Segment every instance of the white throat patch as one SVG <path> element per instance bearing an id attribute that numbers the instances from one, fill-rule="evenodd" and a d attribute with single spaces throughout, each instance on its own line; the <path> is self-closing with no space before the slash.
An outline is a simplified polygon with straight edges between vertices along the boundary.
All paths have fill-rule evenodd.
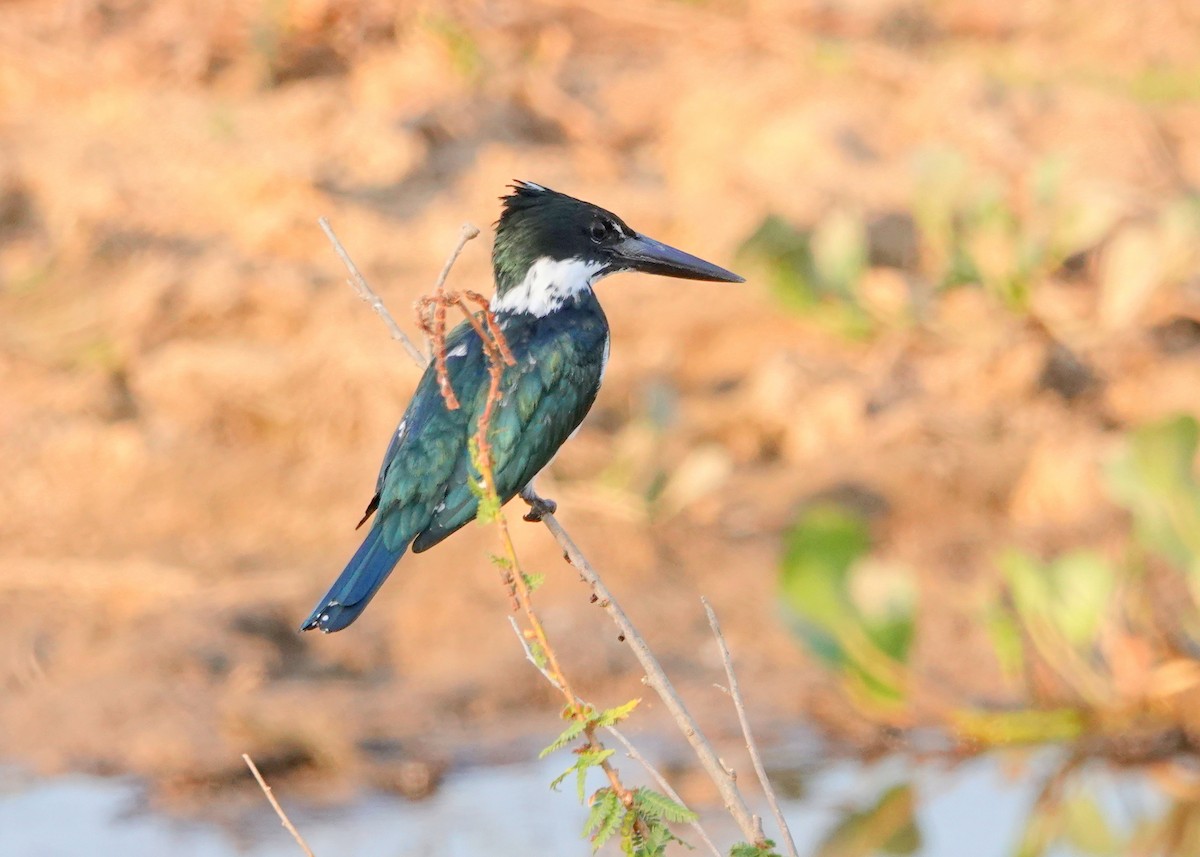
<path id="1" fill-rule="evenodd" d="M 491 303 L 492 312 L 514 312 L 527 313 L 540 318 L 558 310 L 569 299 L 591 288 L 605 264 L 598 262 L 588 262 L 578 258 L 562 260 L 554 260 L 548 257 L 541 257 L 531 265 L 522 283 L 510 289 L 501 296 L 494 296 Z"/>

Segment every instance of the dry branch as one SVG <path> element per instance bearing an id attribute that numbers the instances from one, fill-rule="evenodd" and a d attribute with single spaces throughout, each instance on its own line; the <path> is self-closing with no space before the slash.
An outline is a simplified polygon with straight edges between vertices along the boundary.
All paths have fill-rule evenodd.
<path id="1" fill-rule="evenodd" d="M 315 857 L 315 856 L 303 837 L 292 823 L 273 794 L 273 790 L 267 783 L 255 764 L 248 754 L 243 753 L 242 757 L 252 773 L 280 820 L 283 827 L 291 834 L 307 857 Z"/>
<path id="2" fill-rule="evenodd" d="M 752 735 L 748 718 L 732 662 L 732 658 L 715 613 L 707 599 L 702 596 L 701 600 L 707 615 L 708 620 L 719 647 L 729 686 L 728 690 L 736 711 L 750 757 L 759 780 L 772 811 L 789 854 L 793 857 L 799 857 L 790 829 L 780 807 L 777 797 L 768 777 L 757 746 Z"/>
<path id="3" fill-rule="evenodd" d="M 415 362 L 423 368 L 427 362 L 420 351 L 391 315 L 376 292 L 371 289 L 366 280 L 332 229 L 326 218 L 322 217 L 317 221 L 350 274 L 349 283 L 359 295 L 385 322 L 393 339 L 400 342 Z"/>
<path id="4" fill-rule="evenodd" d="M 580 573 L 620 632 L 644 670 L 647 684 L 656 691 L 720 792 L 724 804 L 748 841 L 760 846 L 766 841 L 760 822 L 750 811 L 737 786 L 735 774 L 725 767 L 689 712 L 647 644 L 570 536 L 553 515 L 545 514 L 542 520 L 563 551 L 566 559 Z"/>
<path id="5" fill-rule="evenodd" d="M 629 757 L 643 766 L 667 796 L 681 806 L 687 807 L 681 796 L 677 793 L 659 770 L 653 766 L 615 726 L 608 726 L 604 729 L 624 746 Z M 562 687 L 558 682 L 537 660 L 514 618 L 509 616 L 510 623 L 525 653 L 527 659 L 550 684 L 561 691 Z M 724 857 L 711 839 L 697 818 L 689 823 L 715 857 Z"/>

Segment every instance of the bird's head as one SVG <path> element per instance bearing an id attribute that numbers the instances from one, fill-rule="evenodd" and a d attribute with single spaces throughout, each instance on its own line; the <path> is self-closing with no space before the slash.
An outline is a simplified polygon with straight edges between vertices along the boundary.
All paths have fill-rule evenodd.
<path id="1" fill-rule="evenodd" d="M 634 271 L 695 280 L 730 282 L 744 282 L 743 277 L 636 232 L 615 214 L 600 207 L 527 181 L 512 184 L 512 193 L 502 198 L 503 210 L 497 226 L 493 257 L 496 291 L 492 306 L 498 311 L 526 312 L 541 316 L 560 308 L 567 300 L 588 290 L 599 278 L 621 271 Z"/>

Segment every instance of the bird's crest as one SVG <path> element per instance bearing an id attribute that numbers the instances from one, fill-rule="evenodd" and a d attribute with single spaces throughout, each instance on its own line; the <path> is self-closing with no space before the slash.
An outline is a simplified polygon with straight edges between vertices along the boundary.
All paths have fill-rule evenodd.
<path id="1" fill-rule="evenodd" d="M 511 214 L 524 211 L 554 201 L 568 202 L 586 206 L 591 204 L 533 182 L 522 180 L 514 180 L 509 186 L 512 192 L 500 198 L 502 205 L 502 210 L 498 223 L 503 221 Z"/>

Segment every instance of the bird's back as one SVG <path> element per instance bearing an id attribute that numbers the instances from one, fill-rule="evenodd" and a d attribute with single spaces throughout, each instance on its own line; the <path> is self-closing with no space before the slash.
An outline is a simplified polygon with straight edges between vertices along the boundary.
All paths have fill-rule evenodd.
<path id="1" fill-rule="evenodd" d="M 505 369 L 488 428 L 497 492 L 503 503 L 512 498 L 549 462 L 562 444 L 579 425 L 595 401 L 607 356 L 608 325 L 601 307 L 590 290 L 543 318 L 521 313 L 499 315 L 498 322 L 516 362 Z M 461 408 L 448 411 L 432 366 L 425 373 L 384 460 L 378 483 L 379 521 L 387 545 L 397 548 L 411 540 L 414 552 L 431 547 L 476 517 L 477 499 L 470 485 L 479 478 L 471 458 L 471 443 L 486 405 L 490 379 L 487 355 L 475 331 L 464 322 L 446 338 L 447 372 Z"/>

